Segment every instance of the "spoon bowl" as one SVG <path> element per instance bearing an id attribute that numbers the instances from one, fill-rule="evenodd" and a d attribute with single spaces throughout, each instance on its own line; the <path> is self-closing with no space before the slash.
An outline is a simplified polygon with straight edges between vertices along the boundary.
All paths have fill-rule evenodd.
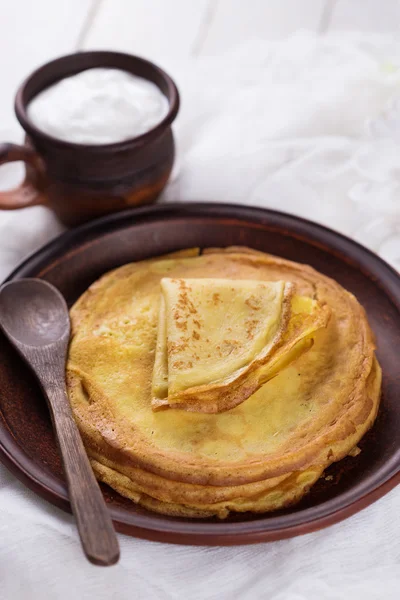
<path id="1" fill-rule="evenodd" d="M 0 307 L 1 323 L 5 333 L 26 346 L 44 346 L 53 343 L 70 335 L 70 323 L 67 305 L 61 293 L 52 285 L 42 280 L 36 279 L 25 279 L 7 283 L 1 288 L 0 297 Z"/>

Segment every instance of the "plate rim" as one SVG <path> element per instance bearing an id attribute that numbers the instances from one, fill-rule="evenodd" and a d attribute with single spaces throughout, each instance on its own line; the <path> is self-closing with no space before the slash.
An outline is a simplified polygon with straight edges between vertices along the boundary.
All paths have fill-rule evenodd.
<path id="1" fill-rule="evenodd" d="M 277 231 L 328 251 L 340 259 L 353 265 L 369 277 L 373 274 L 374 283 L 382 289 L 400 313 L 400 275 L 375 253 L 348 237 L 323 225 L 285 212 L 239 204 L 206 202 L 176 202 L 126 210 L 97 219 L 61 234 L 25 258 L 6 278 L 5 282 L 24 277 L 27 270 L 37 269 L 49 259 L 54 260 L 71 252 L 73 248 L 119 229 L 127 228 L 163 218 L 183 219 L 206 218 L 224 218 L 234 222 L 246 222 L 254 226 Z M 110 507 L 110 512 L 117 530 L 138 537 L 159 541 L 199 545 L 223 545 L 244 544 L 281 539 L 315 531 L 340 521 L 364 508 L 383 496 L 400 483 L 400 448 L 399 457 L 395 456 L 382 467 L 386 474 L 380 484 L 362 493 L 362 484 L 358 484 L 361 491 L 354 501 L 346 501 L 346 495 L 354 494 L 354 488 L 315 507 L 311 507 L 292 514 L 260 518 L 255 521 L 205 523 L 197 520 L 189 521 L 184 520 L 168 521 L 159 515 L 130 513 L 119 507 Z M 0 460 L 21 481 L 41 497 L 62 509 L 71 512 L 65 485 L 53 475 L 44 471 L 28 456 L 9 430 L 0 412 Z"/>

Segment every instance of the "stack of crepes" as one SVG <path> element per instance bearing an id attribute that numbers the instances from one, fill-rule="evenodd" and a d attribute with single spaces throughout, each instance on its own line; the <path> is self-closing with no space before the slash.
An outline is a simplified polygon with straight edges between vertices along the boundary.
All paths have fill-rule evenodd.
<path id="1" fill-rule="evenodd" d="M 67 368 L 67 378 L 70 401 L 96 476 L 121 494 L 154 511 L 184 517 L 226 517 L 230 511 L 267 512 L 296 503 L 322 475 L 327 466 L 353 452 L 360 439 L 373 423 L 379 406 L 381 371 L 374 354 L 374 341 L 363 309 L 351 293 L 310 267 L 244 248 L 191 250 L 123 266 L 107 274 L 91 286 L 71 309 L 73 331 Z"/>

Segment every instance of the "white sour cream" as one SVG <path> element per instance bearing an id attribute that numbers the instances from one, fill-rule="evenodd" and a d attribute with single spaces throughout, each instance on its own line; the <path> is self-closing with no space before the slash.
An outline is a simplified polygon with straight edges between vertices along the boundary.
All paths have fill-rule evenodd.
<path id="1" fill-rule="evenodd" d="M 140 135 L 150 130 L 164 118 L 169 108 L 168 100 L 155 84 L 147 80 L 118 69 L 102 68 L 92 68 L 61 80 L 34 97 L 27 107 L 28 116 L 37 128 L 58 139 L 80 144 L 92 144 L 97 145 L 120 142 Z"/>

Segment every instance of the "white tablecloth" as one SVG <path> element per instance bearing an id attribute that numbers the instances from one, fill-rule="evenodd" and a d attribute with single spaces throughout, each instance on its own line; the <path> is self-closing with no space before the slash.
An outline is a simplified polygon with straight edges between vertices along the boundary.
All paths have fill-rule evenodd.
<path id="1" fill-rule="evenodd" d="M 176 79 L 182 95 L 182 108 L 175 128 L 178 144 L 178 159 L 172 180 L 162 200 L 220 200 L 275 208 L 313 219 L 361 241 L 400 269 L 400 44 L 388 38 L 343 34 L 321 38 L 303 32 L 282 43 L 254 42 L 223 56 L 168 62 L 168 69 Z M 280 542 L 233 548 L 204 548 L 164 545 L 121 536 L 121 563 L 107 570 L 92 566 L 83 560 L 73 519 L 33 495 L 0 465 L 0 599 L 87 599 L 229 599 L 324 600 L 353 598 L 394 600 L 400 597 L 400 489 L 396 489 L 370 507 L 342 523 L 320 532 Z M 4 277 L 26 255 L 62 230 L 51 213 L 42 207 L 11 213 L 0 212 L 0 279 Z M 1 168 L 0 183 L 7 177 Z"/>

